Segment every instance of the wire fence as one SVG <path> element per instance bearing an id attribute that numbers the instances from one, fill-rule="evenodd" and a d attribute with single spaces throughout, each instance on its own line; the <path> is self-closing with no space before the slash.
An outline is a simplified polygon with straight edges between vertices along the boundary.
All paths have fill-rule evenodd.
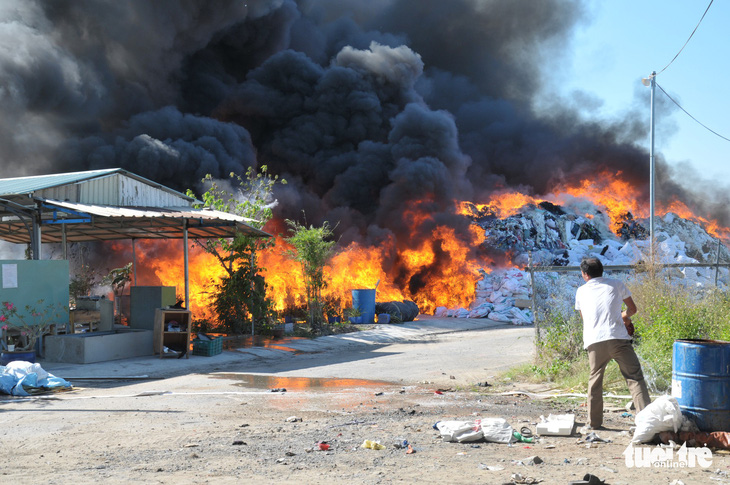
<path id="1" fill-rule="evenodd" d="M 531 297 L 531 306 L 535 330 L 535 335 L 536 343 L 540 343 L 540 327 L 538 315 L 538 304 L 535 277 L 535 273 L 567 273 L 576 272 L 580 274 L 581 270 L 580 266 L 555 266 L 533 265 L 530 254 L 528 266 L 523 270 L 530 273 Z M 715 274 L 714 283 L 717 287 L 720 268 L 730 268 L 730 263 L 722 263 L 718 261 L 714 263 L 673 263 L 663 264 L 657 263 L 650 265 L 644 263 L 640 263 L 632 265 L 607 265 L 603 266 L 605 272 L 620 271 L 644 272 L 650 269 L 661 270 L 673 268 L 715 268 Z"/>

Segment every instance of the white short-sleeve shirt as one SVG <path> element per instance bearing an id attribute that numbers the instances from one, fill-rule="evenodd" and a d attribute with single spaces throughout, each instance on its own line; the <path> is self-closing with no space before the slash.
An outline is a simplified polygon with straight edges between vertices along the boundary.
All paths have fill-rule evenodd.
<path id="1" fill-rule="evenodd" d="M 583 322 L 583 337 L 584 349 L 595 343 L 613 339 L 631 340 L 622 319 L 622 301 L 632 295 L 623 282 L 611 278 L 599 277 L 590 279 L 576 291 L 575 309 L 581 311 Z"/>

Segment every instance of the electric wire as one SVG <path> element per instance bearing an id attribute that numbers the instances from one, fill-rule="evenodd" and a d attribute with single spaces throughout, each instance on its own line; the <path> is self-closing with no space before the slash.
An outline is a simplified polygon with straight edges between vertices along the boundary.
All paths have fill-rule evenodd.
<path id="1" fill-rule="evenodd" d="M 658 75 L 665 71 L 677 58 L 683 50 L 687 45 L 695 33 L 705 17 L 714 0 L 710 0 L 710 1 L 706 9 L 698 23 L 694 29 L 685 43 L 670 62 L 662 69 L 656 74 Z"/>
<path id="2" fill-rule="evenodd" d="M 655 81 L 656 86 L 678 107 L 693 120 L 701 126 L 712 133 L 721 138 L 727 141 L 730 141 L 730 138 L 724 136 L 718 133 L 707 126 L 698 120 L 693 116 L 686 110 L 676 101 Z"/>

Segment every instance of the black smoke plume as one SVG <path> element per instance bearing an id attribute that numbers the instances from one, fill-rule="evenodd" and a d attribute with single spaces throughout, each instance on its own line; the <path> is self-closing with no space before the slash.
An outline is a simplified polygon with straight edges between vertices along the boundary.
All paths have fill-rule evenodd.
<path id="1" fill-rule="evenodd" d="M 278 218 L 298 218 L 304 208 L 309 223 L 335 222 L 344 243 L 355 240 L 373 243 L 394 236 L 402 247 L 429 234 L 436 224 L 447 224 L 466 235 L 468 222 L 454 216 L 455 200 L 486 201 L 493 190 L 511 187 L 543 195 L 562 182 L 589 178 L 602 171 L 621 172 L 646 201 L 648 188 L 647 124 L 642 116 L 629 112 L 624 120 L 602 122 L 588 120 L 572 99 L 556 100 L 548 111 L 535 111 L 535 102 L 565 60 L 574 29 L 589 19 L 583 3 L 575 0 L 382 0 L 365 2 L 353 0 L 164 0 L 106 0 L 6 0 L 0 7 L 0 101 L 0 145 L 4 177 L 115 167 L 123 168 L 179 190 L 200 189 L 199 181 L 207 172 L 220 179 L 260 164 L 291 182 L 279 190 Z M 679 198 L 727 224 L 727 196 L 713 206 L 699 202 L 660 161 L 658 195 Z M 428 210 L 433 216 L 417 235 L 408 232 L 407 207 Z"/>

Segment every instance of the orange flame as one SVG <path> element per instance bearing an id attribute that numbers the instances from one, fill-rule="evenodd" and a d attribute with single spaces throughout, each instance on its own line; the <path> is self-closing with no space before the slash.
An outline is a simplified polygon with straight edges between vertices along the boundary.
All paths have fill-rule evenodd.
<path id="1" fill-rule="evenodd" d="M 529 204 L 538 204 L 544 200 L 537 198 L 518 192 L 510 191 L 512 192 L 504 192 L 490 195 L 491 199 L 489 202 L 482 204 L 475 204 L 468 202 L 460 202 L 458 210 L 459 214 L 470 216 L 475 216 L 481 213 L 491 213 L 500 218 L 505 218 L 517 214 L 521 208 Z"/>
<path id="2" fill-rule="evenodd" d="M 393 235 L 376 246 L 368 246 L 355 242 L 340 248 L 324 270 L 328 286 L 322 293 L 325 298 L 339 300 L 342 308 L 351 305 L 351 289 L 377 288 L 376 301 L 415 300 L 422 313 L 429 313 L 439 306 L 468 308 L 472 300 L 479 269 L 488 270 L 495 262 L 483 256 L 477 256 L 476 251 L 483 239 L 483 232 L 477 225 L 470 225 L 470 234 L 458 236 L 453 228 L 435 224 L 429 209 L 431 201 L 425 199 L 413 203 L 402 211 L 401 217 L 409 226 L 408 241 L 398 240 Z M 617 227 L 628 211 L 638 218 L 648 217 L 648 211 L 636 190 L 617 173 L 606 172 L 572 185 L 564 184 L 556 188 L 555 203 L 565 205 L 569 196 L 588 200 L 605 212 Z M 259 264 L 269 286 L 268 296 L 272 298 L 278 312 L 290 306 L 306 306 L 306 294 L 301 266 L 285 253 L 292 248 L 281 238 L 277 238 L 275 246 L 259 254 Z M 174 249 L 176 243 L 146 240 L 138 244 L 138 284 L 176 285 L 178 295 L 184 294 L 184 270 L 182 262 L 182 244 L 178 243 L 179 251 Z M 211 286 L 227 274 L 218 261 L 197 245 L 191 244 L 189 255 L 190 307 L 196 318 L 216 319 L 211 307 Z M 535 205 L 545 200 L 515 191 L 506 191 L 493 195 L 488 202 L 477 204 L 462 202 L 456 207 L 454 217 L 477 217 L 488 213 L 503 218 L 516 214 L 527 204 Z M 664 208 L 664 212 L 671 211 L 683 218 L 693 220 L 703 225 L 710 234 L 727 238 L 730 234 L 715 221 L 695 216 L 684 203 L 677 201 Z"/>

